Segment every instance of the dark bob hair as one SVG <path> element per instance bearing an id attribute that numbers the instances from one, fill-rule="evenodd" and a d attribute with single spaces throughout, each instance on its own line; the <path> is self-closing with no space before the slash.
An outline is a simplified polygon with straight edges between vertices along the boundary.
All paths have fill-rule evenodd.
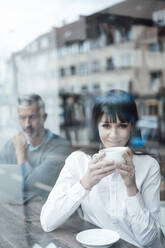
<path id="1" fill-rule="evenodd" d="M 131 123 L 132 127 L 133 132 L 134 131 L 136 124 L 138 120 L 138 114 L 134 96 L 125 91 L 116 89 L 113 89 L 101 95 L 96 97 L 92 113 L 92 119 L 95 136 L 95 141 L 99 141 L 100 142 L 98 131 L 98 124 L 100 121 L 103 115 L 105 114 L 107 118 L 107 121 L 112 122 L 116 122 L 118 117 L 121 122 L 127 123 Z M 140 133 L 139 134 L 141 137 Z"/>

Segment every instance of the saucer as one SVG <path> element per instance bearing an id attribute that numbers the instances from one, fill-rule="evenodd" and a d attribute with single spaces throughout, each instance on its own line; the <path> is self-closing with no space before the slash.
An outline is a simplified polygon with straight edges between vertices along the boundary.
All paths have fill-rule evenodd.
<path id="1" fill-rule="evenodd" d="M 78 233 L 76 236 L 76 240 L 81 243 L 84 247 L 89 248 L 107 248 L 111 246 L 111 245 L 119 240 L 119 235 L 117 232 L 107 229 L 89 229 Z"/>

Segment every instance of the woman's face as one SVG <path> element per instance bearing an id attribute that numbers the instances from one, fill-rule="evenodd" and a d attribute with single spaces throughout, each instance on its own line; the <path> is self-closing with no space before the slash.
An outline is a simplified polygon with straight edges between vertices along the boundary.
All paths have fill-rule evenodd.
<path id="1" fill-rule="evenodd" d="M 98 125 L 99 136 L 102 143 L 105 148 L 111 147 L 115 147 L 124 146 L 126 145 L 129 139 L 132 127 L 130 123 L 126 123 L 120 122 L 120 121 L 117 116 L 117 122 L 115 123 L 107 121 L 107 119 L 106 115 L 103 115 Z"/>

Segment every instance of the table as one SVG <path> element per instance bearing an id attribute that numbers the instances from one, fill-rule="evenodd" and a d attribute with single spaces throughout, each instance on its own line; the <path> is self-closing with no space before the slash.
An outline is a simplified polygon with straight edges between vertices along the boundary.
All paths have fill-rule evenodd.
<path id="1" fill-rule="evenodd" d="M 34 198 L 36 199 L 31 200 L 28 204 L 22 205 L 4 204 L 0 203 L 0 248 L 82 248 L 83 246 L 77 242 L 75 237 L 77 233 L 83 230 L 97 227 L 81 219 L 76 213 L 58 229 L 50 233 L 46 233 L 42 230 L 39 218 L 42 205 L 43 207 L 44 200 L 39 197 Z M 113 245 L 113 248 L 136 248 L 135 246 L 121 239 Z"/>
<path id="2" fill-rule="evenodd" d="M 92 228 L 96 227 L 91 224 L 87 222 L 82 220 L 76 213 L 60 228 L 50 233 L 46 233 L 41 229 L 39 217 L 42 205 L 43 205 L 44 201 L 39 197 L 30 201 L 28 204 L 22 205 L 4 204 L 0 203 L 0 214 L 0 248 L 62 248 L 80 248 L 83 246 L 77 242 L 75 238 L 77 233 L 83 230 Z M 134 246 L 125 241 L 121 240 L 112 247 L 121 248 L 134 248 Z"/>

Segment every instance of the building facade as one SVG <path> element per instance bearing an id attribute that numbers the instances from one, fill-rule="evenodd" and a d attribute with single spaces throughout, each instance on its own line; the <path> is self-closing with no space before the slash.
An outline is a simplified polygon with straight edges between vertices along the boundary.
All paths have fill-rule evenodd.
<path id="1" fill-rule="evenodd" d="M 114 88 L 121 89 L 131 92 L 136 96 L 140 115 L 155 115 L 159 116 L 162 104 L 156 96 L 165 85 L 165 70 L 164 66 L 165 58 L 165 30 L 161 11 L 165 8 L 163 1 L 148 0 L 144 1 L 140 0 L 128 0 L 88 16 L 82 16 L 76 21 L 58 28 L 54 28 L 49 32 L 40 36 L 29 44 L 22 50 L 12 55 L 10 63 L 13 71 L 13 83 L 16 94 L 35 92 L 42 95 L 46 102 L 49 116 L 47 125 L 55 131 L 60 133 L 70 139 L 73 144 L 87 144 L 93 139 L 91 131 L 88 127 L 90 120 L 90 113 L 94 96 L 100 93 Z"/>

